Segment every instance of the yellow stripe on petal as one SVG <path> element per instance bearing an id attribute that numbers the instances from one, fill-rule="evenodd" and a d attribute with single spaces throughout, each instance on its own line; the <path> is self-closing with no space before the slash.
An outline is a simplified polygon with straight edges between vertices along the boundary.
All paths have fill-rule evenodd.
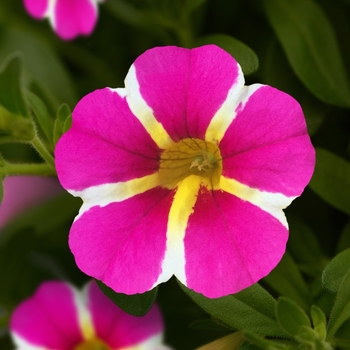
<path id="1" fill-rule="evenodd" d="M 93 324 L 91 315 L 87 307 L 87 287 L 86 285 L 82 291 L 78 291 L 72 287 L 72 289 L 74 296 L 75 305 L 77 310 L 78 318 L 80 327 L 84 340 L 88 340 L 93 338 L 96 336 L 95 331 Z"/>
<path id="2" fill-rule="evenodd" d="M 233 179 L 231 179 L 221 176 L 220 181 L 220 189 L 254 205 L 258 206 L 259 208 L 273 216 L 280 221 L 283 226 L 288 227 L 288 224 L 284 212 L 281 210 L 285 208 L 297 197 L 288 197 L 280 193 L 272 193 L 252 188 L 237 181 Z"/>
<path id="3" fill-rule="evenodd" d="M 99 185 L 90 187 L 81 191 L 70 190 L 70 193 L 74 196 L 80 197 L 83 199 L 84 203 L 80 210 L 79 217 L 84 212 L 95 206 L 103 207 L 114 202 L 120 202 L 134 196 L 145 192 L 155 187 L 159 186 L 159 173 L 155 173 L 143 177 L 123 182 Z"/>
<path id="4" fill-rule="evenodd" d="M 125 86 L 127 86 L 127 93 L 126 97 L 130 108 L 133 113 L 139 120 L 150 135 L 159 148 L 163 149 L 167 148 L 173 144 L 173 142 L 161 123 L 157 121 L 155 117 L 152 109 L 148 106 L 146 102 L 141 95 L 140 90 L 139 84 L 136 75 L 136 70 L 134 65 L 132 65 L 126 77 L 125 82 Z"/>
<path id="5" fill-rule="evenodd" d="M 167 234 L 166 251 L 162 268 L 162 272 L 154 286 L 166 281 L 174 274 L 182 283 L 186 283 L 185 270 L 184 268 L 185 264 L 184 244 L 183 242 L 188 221 L 190 216 L 193 212 L 202 180 L 201 177 L 195 175 L 191 175 L 182 180 L 179 184 L 169 213 L 167 229 Z"/>
<path id="6" fill-rule="evenodd" d="M 206 132 L 205 139 L 206 141 L 215 142 L 219 143 L 222 139 L 228 128 L 236 116 L 238 111 L 243 107 L 250 97 L 257 89 L 261 87 L 260 83 L 249 86 L 243 86 L 244 82 L 244 78 L 243 75 L 239 75 L 239 80 L 229 91 L 227 97 L 225 101 L 220 108 L 216 113 L 212 119 L 210 123 Z"/>

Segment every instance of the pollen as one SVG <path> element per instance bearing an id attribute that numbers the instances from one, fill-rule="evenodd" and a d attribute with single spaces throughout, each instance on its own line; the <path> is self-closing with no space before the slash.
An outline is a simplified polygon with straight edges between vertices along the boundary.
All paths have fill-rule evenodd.
<path id="1" fill-rule="evenodd" d="M 187 138 L 181 140 L 162 152 L 160 159 L 159 175 L 160 185 L 163 187 L 171 189 L 175 188 L 185 178 L 192 175 L 198 176 L 202 179 L 202 184 L 211 189 L 215 189 L 219 188 L 219 181 L 222 170 L 222 163 L 220 151 L 218 145 L 214 143 L 192 138 Z"/>

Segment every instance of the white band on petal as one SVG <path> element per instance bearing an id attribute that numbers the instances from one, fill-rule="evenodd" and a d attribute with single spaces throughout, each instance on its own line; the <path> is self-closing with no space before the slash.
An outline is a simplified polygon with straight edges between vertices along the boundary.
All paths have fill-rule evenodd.
<path id="1" fill-rule="evenodd" d="M 243 184 L 233 179 L 231 179 L 221 176 L 220 181 L 220 189 L 237 197 L 252 204 L 257 206 L 277 219 L 284 226 L 288 229 L 288 224 L 284 213 L 282 209 L 286 208 L 296 197 L 288 197 L 280 193 L 272 193 L 265 191 L 261 191 Z"/>
<path id="2" fill-rule="evenodd" d="M 242 109 L 249 99 L 251 95 L 263 85 L 259 84 L 255 84 L 248 86 L 244 86 L 244 79 L 243 74 L 239 74 L 238 79 L 229 91 L 226 99 L 219 109 L 215 114 L 210 123 L 206 132 L 205 139 L 206 141 L 219 143 L 224 136 L 226 131 L 232 122 L 235 118 L 238 112 Z"/>
<path id="3" fill-rule="evenodd" d="M 131 180 L 124 182 L 105 184 L 90 187 L 80 191 L 69 190 L 69 192 L 74 196 L 82 198 L 84 202 L 76 219 L 76 220 L 86 211 L 95 206 L 103 207 L 115 202 L 120 202 L 134 196 L 145 192 L 158 186 L 159 186 L 159 177 L 158 173 L 156 173 L 140 178 Z"/>
<path id="4" fill-rule="evenodd" d="M 174 143 L 166 131 L 161 123 L 157 121 L 155 117 L 152 109 L 148 106 L 146 102 L 143 98 L 140 92 L 140 87 L 136 75 L 136 70 L 134 64 L 130 68 L 125 80 L 125 84 L 127 92 L 127 96 L 126 97 L 130 108 L 133 113 L 139 120 L 150 135 L 159 148 L 166 149 Z"/>
<path id="5" fill-rule="evenodd" d="M 76 307 L 80 328 L 84 338 L 84 340 L 88 340 L 94 338 L 95 334 L 94 325 L 93 327 L 92 317 L 89 311 L 87 306 L 88 302 L 88 288 L 89 284 L 87 284 L 81 292 L 70 286 L 74 297 L 74 302 Z"/>
<path id="6" fill-rule="evenodd" d="M 170 279 L 173 274 L 178 278 L 180 282 L 186 285 L 185 262 L 184 239 L 187 225 L 190 216 L 193 212 L 202 180 L 199 176 L 192 175 L 187 177 L 179 183 L 177 191 L 174 196 L 168 219 L 166 250 L 162 266 L 162 272 L 154 286 L 155 286 Z"/>

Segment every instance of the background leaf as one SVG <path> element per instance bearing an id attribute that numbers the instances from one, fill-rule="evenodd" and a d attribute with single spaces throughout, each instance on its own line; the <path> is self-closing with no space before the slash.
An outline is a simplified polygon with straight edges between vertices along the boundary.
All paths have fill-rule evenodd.
<path id="1" fill-rule="evenodd" d="M 241 66 L 244 74 L 247 75 L 251 74 L 258 70 L 259 65 L 259 61 L 257 56 L 253 50 L 243 43 L 233 37 L 226 35 L 220 34 L 206 36 L 196 40 L 195 46 L 200 46 L 208 44 L 214 44 L 220 47 L 225 50 L 233 56 Z"/>
<path id="2" fill-rule="evenodd" d="M 343 279 L 339 288 L 335 302 L 332 310 L 327 329 L 327 336 L 326 340 L 330 340 L 336 333 L 343 323 L 350 318 L 350 270 L 349 268 Z"/>
<path id="3" fill-rule="evenodd" d="M 337 292 L 339 289 L 343 279 L 346 274 L 350 268 L 350 248 L 335 256 L 332 260 L 325 268 L 322 275 L 322 280 L 323 286 L 332 292 Z"/>
<path id="4" fill-rule="evenodd" d="M 316 165 L 314 173 L 309 185 L 312 190 L 316 193 L 324 200 L 338 209 L 350 215 L 350 163 L 338 156 L 325 149 L 320 148 L 316 148 Z"/>
<path id="5" fill-rule="evenodd" d="M 288 334 L 292 336 L 296 336 L 300 334 L 303 327 L 311 327 L 310 319 L 300 306 L 292 300 L 288 298 L 284 297 L 280 297 L 277 301 L 276 312 L 277 319 L 279 324 L 284 331 Z"/>
<path id="6" fill-rule="evenodd" d="M 142 294 L 127 295 L 122 293 L 117 293 L 113 290 L 100 281 L 96 280 L 97 284 L 105 295 L 124 311 L 132 315 L 137 316 L 142 316 L 146 314 L 150 309 L 155 301 L 158 291 L 158 287 L 156 287 L 150 291 Z"/>
<path id="7" fill-rule="evenodd" d="M 22 94 L 21 83 L 21 67 L 22 63 L 19 55 L 15 54 L 8 57 L 2 65 L 0 75 L 0 104 L 13 114 L 21 116 L 28 116 L 28 110 Z"/>
<path id="8" fill-rule="evenodd" d="M 257 333 L 275 336 L 285 336 L 285 333 L 279 328 L 274 315 L 274 309 L 276 302 L 259 284 L 255 284 L 248 288 L 238 293 L 221 298 L 211 299 L 205 297 L 201 294 L 197 293 L 192 290 L 187 288 L 179 282 L 181 288 L 201 307 L 212 316 L 236 330 L 249 330 Z"/>
<path id="9" fill-rule="evenodd" d="M 312 0 L 295 0 L 292 2 L 285 0 L 263 0 L 264 7 L 269 21 L 286 54 L 291 65 L 298 77 L 313 94 L 324 102 L 344 107 L 350 107 L 350 90 L 345 68 L 342 59 L 333 28 L 321 8 Z"/>

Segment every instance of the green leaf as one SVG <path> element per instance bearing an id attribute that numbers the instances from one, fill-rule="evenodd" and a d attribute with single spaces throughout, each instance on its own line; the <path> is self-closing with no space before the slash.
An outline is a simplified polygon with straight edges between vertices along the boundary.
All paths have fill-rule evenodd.
<path id="1" fill-rule="evenodd" d="M 55 102 L 57 108 L 61 103 L 65 102 L 74 105 L 77 99 L 75 91 L 71 80 L 65 67 L 49 43 L 26 28 L 10 26 L 2 26 L 0 33 L 0 62 L 13 52 L 18 51 L 22 53 L 23 61 L 23 81 L 25 87 L 29 87 L 30 83 L 34 81 L 40 85 L 48 96 Z"/>
<path id="2" fill-rule="evenodd" d="M 34 116 L 36 123 L 40 128 L 45 136 L 46 139 L 50 144 L 53 150 L 52 138 L 53 132 L 53 119 L 50 114 L 46 106 L 42 100 L 37 96 L 30 91 L 26 91 L 26 96 L 28 100 Z"/>
<path id="3" fill-rule="evenodd" d="M 210 299 L 189 289 L 179 282 L 180 286 L 187 295 L 202 308 L 216 319 L 217 319 L 236 330 L 249 330 L 254 332 L 271 336 L 285 336 L 286 334 L 279 328 L 274 315 L 274 310 L 276 303 L 275 299 L 264 289 L 259 284 L 255 284 L 248 288 L 236 294 L 214 299 Z"/>
<path id="4" fill-rule="evenodd" d="M 344 277 L 349 270 L 350 266 L 350 248 L 340 253 L 335 257 L 331 261 L 325 268 L 322 275 L 322 283 L 325 288 L 332 292 L 337 292 L 339 289 L 344 278 Z"/>
<path id="5" fill-rule="evenodd" d="M 350 107 L 350 90 L 348 82 L 346 78 L 346 72 L 337 43 L 333 29 L 330 23 L 320 7 L 312 0 L 295 0 L 292 2 L 285 0 L 263 0 L 264 5 L 268 19 L 278 38 L 283 48 L 292 67 L 299 78 L 314 95 L 324 102 L 344 107 Z"/>
<path id="6" fill-rule="evenodd" d="M 243 74 L 247 75 L 251 74 L 258 70 L 259 65 L 259 61 L 257 56 L 253 50 L 246 45 L 240 41 L 228 35 L 224 34 L 216 34 L 207 36 L 197 39 L 195 46 L 200 46 L 208 44 L 214 44 L 220 47 L 226 51 L 235 58 L 242 68 Z"/>
<path id="7" fill-rule="evenodd" d="M 326 330 L 327 324 L 327 320 L 325 315 L 321 309 L 315 305 L 312 305 L 311 310 L 311 317 L 314 328 L 319 337 L 320 340 L 325 340 L 327 331 Z"/>
<path id="8" fill-rule="evenodd" d="M 28 110 L 22 94 L 21 83 L 21 70 L 22 64 L 21 59 L 17 53 L 13 55 L 9 56 L 3 64 L 0 70 L 0 104 L 13 114 L 21 116 L 29 116 Z"/>
<path id="9" fill-rule="evenodd" d="M 107 286 L 102 282 L 96 279 L 97 284 L 105 295 L 118 306 L 124 311 L 132 315 L 137 316 L 142 316 L 146 314 L 151 308 L 155 301 L 158 291 L 158 287 L 156 287 L 150 291 L 142 294 L 127 295 L 122 293 L 117 293 L 112 289 Z"/>
<path id="10" fill-rule="evenodd" d="M 57 112 L 57 116 L 54 124 L 53 137 L 53 141 L 54 145 L 55 145 L 63 134 L 65 132 L 70 128 L 72 120 L 71 117 L 71 111 L 68 105 L 64 103 L 59 108 Z"/>
<path id="11" fill-rule="evenodd" d="M 316 165 L 314 173 L 309 185 L 312 190 L 328 203 L 340 210 L 350 215 L 350 163 L 338 156 L 324 149 L 316 148 Z"/>
<path id="12" fill-rule="evenodd" d="M 332 311 L 330 317 L 327 330 L 327 335 L 326 340 L 330 340 L 341 326 L 344 322 L 350 318 L 350 270 L 349 268 L 343 279 L 339 288 Z"/>
<path id="13" fill-rule="evenodd" d="M 292 299 L 300 305 L 304 310 L 308 310 L 312 302 L 312 299 L 310 295 L 310 292 L 298 268 L 290 254 L 287 251 L 280 262 L 277 266 L 269 275 L 264 278 L 264 281 L 281 295 L 288 297 Z"/>
<path id="14" fill-rule="evenodd" d="M 280 343 L 277 342 L 272 340 L 266 339 L 258 335 L 251 332 L 245 331 L 244 332 L 244 338 L 251 343 L 262 349 L 271 350 L 282 350 L 293 349 L 297 349 L 297 347 L 292 345 Z"/>
<path id="15" fill-rule="evenodd" d="M 221 338 L 205 345 L 198 348 L 196 349 L 199 350 L 234 350 L 239 349 L 242 344 L 244 341 L 243 334 L 240 332 L 236 332 Z"/>
<path id="16" fill-rule="evenodd" d="M 318 276 L 322 272 L 324 264 L 323 260 L 324 260 L 321 248 L 315 234 L 307 224 L 298 217 L 294 215 L 288 215 L 288 220 L 290 231 L 287 247 L 291 254 L 298 264 L 299 266 L 303 266 L 303 271 L 304 271 L 313 276 Z"/>
<path id="17" fill-rule="evenodd" d="M 277 301 L 276 312 L 276 316 L 279 324 L 284 331 L 288 334 L 294 337 L 300 334 L 303 328 L 303 327 L 307 327 L 311 328 L 311 324 L 309 318 L 303 309 L 296 303 L 292 300 L 288 298 L 284 297 L 280 297 Z"/>

